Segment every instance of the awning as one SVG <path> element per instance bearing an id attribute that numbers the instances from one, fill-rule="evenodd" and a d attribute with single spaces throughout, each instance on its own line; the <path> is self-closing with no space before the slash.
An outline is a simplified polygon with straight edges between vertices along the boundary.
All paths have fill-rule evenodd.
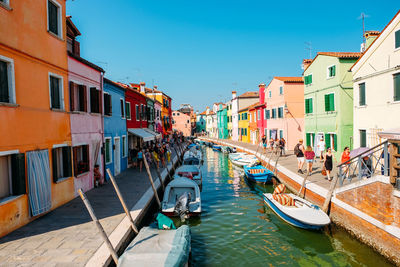
<path id="1" fill-rule="evenodd" d="M 155 136 L 152 134 L 151 134 L 143 129 L 139 128 L 134 128 L 132 129 L 128 129 L 128 133 L 135 135 L 143 139 L 143 141 L 148 142 L 146 141 L 151 141 L 155 139 Z"/>
<path id="2" fill-rule="evenodd" d="M 161 138 L 162 136 L 162 134 L 161 133 L 157 133 L 153 131 L 152 130 L 147 128 L 143 128 L 143 130 L 144 130 L 155 136 L 155 138 Z"/>

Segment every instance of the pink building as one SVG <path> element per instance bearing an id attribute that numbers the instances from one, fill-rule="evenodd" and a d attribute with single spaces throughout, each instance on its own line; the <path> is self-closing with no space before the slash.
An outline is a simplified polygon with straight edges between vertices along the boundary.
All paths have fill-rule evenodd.
<path id="1" fill-rule="evenodd" d="M 82 188 L 85 192 L 94 187 L 94 176 L 93 172 L 95 164 L 99 165 L 100 172 L 104 174 L 103 165 L 103 160 L 101 156 L 101 149 L 103 142 L 103 113 L 102 106 L 103 92 L 102 85 L 104 70 L 97 66 L 80 57 L 79 43 L 75 38 L 81 34 L 72 22 L 70 18 L 67 18 L 68 64 L 68 74 L 70 98 L 69 100 L 71 113 L 70 117 L 73 152 L 74 183 L 75 195 L 77 195 L 77 189 Z"/>
<path id="2" fill-rule="evenodd" d="M 157 100 L 154 99 L 155 119 L 155 124 L 154 128 L 155 132 L 159 133 L 163 133 L 162 123 L 161 121 L 161 117 L 162 103 Z"/>
<path id="3" fill-rule="evenodd" d="M 300 139 L 302 139 L 304 134 L 304 85 L 302 77 L 274 77 L 268 86 L 265 90 L 265 104 L 266 102 L 265 115 L 267 120 L 267 124 L 265 130 L 267 139 L 273 138 L 274 139 L 283 137 L 286 141 L 286 149 L 292 150 Z"/>
<path id="4" fill-rule="evenodd" d="M 191 125 L 190 116 L 178 111 L 172 111 L 172 121 L 173 131 L 175 131 L 182 132 L 184 136 L 191 136 Z"/>

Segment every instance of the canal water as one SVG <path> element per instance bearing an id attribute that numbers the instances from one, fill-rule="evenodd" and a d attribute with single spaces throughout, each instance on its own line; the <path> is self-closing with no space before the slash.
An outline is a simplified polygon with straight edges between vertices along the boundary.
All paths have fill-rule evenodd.
<path id="1" fill-rule="evenodd" d="M 388 261 L 369 247 L 361 243 L 342 229 L 331 225 L 330 229 L 316 232 L 299 229 L 289 225 L 276 216 L 262 200 L 261 193 L 274 191 L 271 185 L 266 186 L 254 185 L 247 182 L 240 170 L 233 166 L 226 155 L 208 148 L 203 148 L 204 156 L 204 164 L 202 168 L 203 177 L 202 206 L 203 212 L 200 218 L 192 218 L 189 223 L 191 227 L 192 237 L 192 251 L 191 266 L 276 266 L 280 265 L 293 266 L 391 266 Z"/>

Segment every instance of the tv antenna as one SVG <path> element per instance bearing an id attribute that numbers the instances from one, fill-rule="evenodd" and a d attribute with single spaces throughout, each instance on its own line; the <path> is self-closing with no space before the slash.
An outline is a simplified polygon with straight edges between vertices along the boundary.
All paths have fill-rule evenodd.
<path id="1" fill-rule="evenodd" d="M 304 42 L 305 46 L 306 44 L 305 50 L 308 50 L 309 52 L 309 59 L 312 59 L 312 43 L 310 42 Z"/>
<path id="2" fill-rule="evenodd" d="M 360 16 L 357 18 L 362 20 L 362 26 L 363 36 L 362 34 L 363 38 L 363 43 L 365 43 L 366 42 L 365 37 L 365 18 L 367 18 L 370 16 L 368 15 L 363 12 L 361 12 Z"/>

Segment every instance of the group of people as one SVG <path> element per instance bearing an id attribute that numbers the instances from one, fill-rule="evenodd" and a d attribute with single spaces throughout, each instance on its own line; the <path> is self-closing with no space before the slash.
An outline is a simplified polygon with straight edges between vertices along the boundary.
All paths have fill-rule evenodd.
<path id="1" fill-rule="evenodd" d="M 285 150 L 286 142 L 284 138 L 283 137 L 279 139 L 277 138 L 271 138 L 267 143 L 267 139 L 265 135 L 263 135 L 262 140 L 262 144 L 265 151 L 268 147 L 269 148 L 276 154 L 280 153 L 281 157 L 283 155 L 285 155 Z"/>

